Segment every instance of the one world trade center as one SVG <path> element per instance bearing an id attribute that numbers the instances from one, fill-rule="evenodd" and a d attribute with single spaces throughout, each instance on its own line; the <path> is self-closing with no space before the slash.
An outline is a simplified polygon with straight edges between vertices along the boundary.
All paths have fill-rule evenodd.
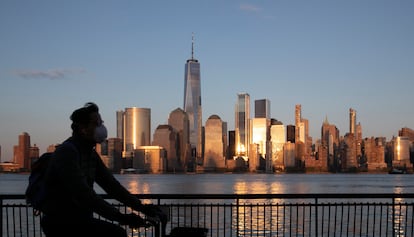
<path id="1" fill-rule="evenodd" d="M 192 43 L 191 58 L 186 61 L 185 67 L 184 90 L 184 110 L 187 114 L 189 119 L 189 135 L 192 152 L 192 156 L 200 159 L 202 156 L 202 109 L 201 102 L 200 69 L 200 65 L 197 59 L 194 58 L 194 37 L 192 37 Z"/>

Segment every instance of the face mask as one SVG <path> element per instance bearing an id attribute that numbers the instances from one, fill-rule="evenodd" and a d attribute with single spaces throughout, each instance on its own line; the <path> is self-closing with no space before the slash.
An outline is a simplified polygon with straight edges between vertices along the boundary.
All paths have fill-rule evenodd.
<path id="1" fill-rule="evenodd" d="M 94 138 L 96 143 L 101 143 L 105 141 L 107 137 L 107 130 L 106 128 L 103 124 L 95 128 L 95 133 Z"/>

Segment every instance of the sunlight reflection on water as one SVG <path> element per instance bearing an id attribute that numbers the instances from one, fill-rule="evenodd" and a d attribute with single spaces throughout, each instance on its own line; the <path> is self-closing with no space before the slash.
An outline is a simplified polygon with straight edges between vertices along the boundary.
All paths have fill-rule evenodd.
<path id="1" fill-rule="evenodd" d="M 235 194 L 262 193 L 266 194 L 273 193 L 377 193 L 414 193 L 413 175 L 365 174 L 164 174 L 160 175 L 150 174 L 128 174 L 114 176 L 130 191 L 134 193 L 175 194 L 181 194 L 185 193 L 194 194 Z M 0 174 L 0 193 L 5 194 L 15 194 L 24 193 L 28 180 L 28 174 Z M 95 188 L 98 193 L 103 192 L 97 184 Z"/>

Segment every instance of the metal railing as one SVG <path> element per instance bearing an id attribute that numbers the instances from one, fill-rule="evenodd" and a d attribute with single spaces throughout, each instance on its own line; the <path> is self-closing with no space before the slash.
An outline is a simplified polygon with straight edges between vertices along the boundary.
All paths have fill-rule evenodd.
<path id="1" fill-rule="evenodd" d="M 220 237 L 265 236 L 390 236 L 398 237 L 407 236 L 414 236 L 414 194 L 343 194 L 338 193 L 334 194 L 148 194 L 136 195 L 146 203 L 161 205 L 169 210 L 169 220 L 166 230 L 168 234 L 174 227 L 202 227 L 208 229 L 208 236 Z M 0 216 L 2 224 L 0 231 L 4 237 L 26 236 L 31 237 L 44 236 L 41 231 L 39 222 L 41 217 L 33 215 L 33 209 L 26 205 L 23 195 L 0 195 Z M 130 229 L 126 227 L 130 236 L 155 236 L 157 231 L 153 228 L 145 229 Z M 110 200 L 124 212 L 128 212 L 128 209 L 114 201 Z M 101 195 L 108 200 L 108 195 Z"/>

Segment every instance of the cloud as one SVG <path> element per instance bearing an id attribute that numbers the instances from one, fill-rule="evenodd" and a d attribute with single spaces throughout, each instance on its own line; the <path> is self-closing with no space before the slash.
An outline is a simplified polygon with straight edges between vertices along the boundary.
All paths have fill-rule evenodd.
<path id="1" fill-rule="evenodd" d="M 13 72 L 13 74 L 25 79 L 42 79 L 57 80 L 64 79 L 70 76 L 70 75 L 74 75 L 86 73 L 86 69 L 51 69 L 49 70 L 17 70 Z"/>
<path id="2" fill-rule="evenodd" d="M 239 6 L 240 10 L 250 12 L 258 12 L 262 10 L 260 7 L 254 5 L 248 4 L 242 4 Z"/>

